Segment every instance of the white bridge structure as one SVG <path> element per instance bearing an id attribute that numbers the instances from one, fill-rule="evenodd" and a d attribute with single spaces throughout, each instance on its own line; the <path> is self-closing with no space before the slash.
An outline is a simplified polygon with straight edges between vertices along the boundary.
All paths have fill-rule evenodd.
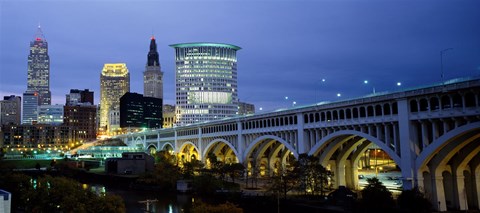
<path id="1" fill-rule="evenodd" d="M 431 200 L 435 209 L 442 211 L 449 209 L 463 210 L 480 208 L 480 77 L 449 80 L 439 84 L 392 92 L 378 93 L 354 99 L 331 102 L 324 102 L 312 105 L 295 107 L 269 112 L 165 129 L 158 129 L 116 136 L 130 146 L 142 146 L 147 150 L 171 150 L 182 160 L 196 159 L 204 161 L 209 153 L 213 153 L 220 159 L 226 162 L 238 162 L 244 164 L 248 169 L 259 168 L 262 175 L 272 174 L 287 163 L 289 158 L 298 158 L 299 154 L 305 153 L 319 157 L 322 165 L 334 172 L 334 182 L 335 186 L 344 185 L 352 189 L 358 189 L 358 170 L 361 158 L 365 152 L 373 147 L 383 150 L 395 163 L 401 171 L 404 190 L 419 187 Z"/>

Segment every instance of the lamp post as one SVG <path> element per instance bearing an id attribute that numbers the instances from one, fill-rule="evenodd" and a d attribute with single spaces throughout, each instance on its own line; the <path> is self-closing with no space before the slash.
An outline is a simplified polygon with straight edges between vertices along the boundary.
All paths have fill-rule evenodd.
<path id="1" fill-rule="evenodd" d="M 453 50 L 453 48 L 448 48 L 440 51 L 441 65 L 441 78 L 442 82 L 444 81 L 444 77 L 443 62 L 443 53 L 450 50 Z"/>
<path id="2" fill-rule="evenodd" d="M 319 100 L 319 99 L 320 93 L 319 95 L 320 91 L 318 90 L 320 90 L 320 86 L 323 82 L 324 84 L 326 80 L 325 78 L 322 78 L 319 83 L 319 88 L 317 89 L 316 90 L 316 102 L 320 101 Z"/>
<path id="3" fill-rule="evenodd" d="M 370 83 L 369 82 L 368 80 L 364 80 L 364 82 L 362 82 L 366 85 Z M 374 86 L 372 90 L 373 94 L 375 94 L 376 90 L 375 92 L 375 88 Z"/>

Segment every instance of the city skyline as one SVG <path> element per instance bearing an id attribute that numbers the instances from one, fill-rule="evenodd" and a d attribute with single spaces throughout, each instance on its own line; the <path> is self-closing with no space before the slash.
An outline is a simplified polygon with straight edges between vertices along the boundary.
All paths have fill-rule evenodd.
<path id="1" fill-rule="evenodd" d="M 164 75 L 164 104 L 175 104 L 175 72 L 174 51 L 167 45 L 185 42 L 214 42 L 235 44 L 243 48 L 238 55 L 238 89 L 240 101 L 255 104 L 257 109 L 271 110 L 293 106 L 294 100 L 299 106 L 327 100 L 336 100 L 339 93 L 341 99 L 362 96 L 372 92 L 374 87 L 377 92 L 398 89 L 396 83 L 400 81 L 405 88 L 426 85 L 441 81 L 442 70 L 445 79 L 476 75 L 480 74 L 480 31 L 478 27 L 480 16 L 476 10 L 480 3 L 475 1 L 377 2 L 356 3 L 352 2 L 305 1 L 301 3 L 289 2 L 230 2 L 220 5 L 215 2 L 159 2 L 141 1 L 141 3 L 126 1 L 113 4 L 109 1 L 80 3 L 47 1 L 42 4 L 31 5 L 12 1 L 2 1 L 0 7 L 0 96 L 21 95 L 27 88 L 27 61 L 29 42 L 34 38 L 36 27 L 40 23 L 49 46 L 52 104 L 63 104 L 65 95 L 73 88 L 94 90 L 98 105 L 100 91 L 98 73 L 104 63 L 126 63 L 131 73 L 131 92 L 143 93 L 143 72 L 145 68 L 145 54 L 150 36 L 155 35 Z M 128 12 L 135 16 L 103 16 L 102 11 L 106 10 Z M 201 24 L 190 21 L 197 11 L 204 11 Z M 181 10 L 187 15 L 179 17 L 174 14 Z M 75 76 L 85 76 L 84 80 Z M 443 57 L 443 70 L 440 66 Z"/>

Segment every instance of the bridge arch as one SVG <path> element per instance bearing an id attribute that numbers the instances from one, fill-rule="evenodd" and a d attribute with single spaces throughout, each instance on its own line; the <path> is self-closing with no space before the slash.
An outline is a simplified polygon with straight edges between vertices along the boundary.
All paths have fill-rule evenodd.
<path id="1" fill-rule="evenodd" d="M 244 161 L 247 160 L 248 157 L 256 146 L 263 141 L 269 139 L 277 141 L 281 143 L 293 153 L 296 159 L 298 159 L 298 155 L 299 155 L 295 149 L 285 140 L 277 136 L 273 135 L 265 135 L 261 136 L 252 141 L 245 150 L 243 155 L 242 158 L 243 159 L 242 162 L 246 162 Z"/>
<path id="2" fill-rule="evenodd" d="M 179 148 L 177 153 L 178 157 L 179 160 L 187 162 L 190 162 L 192 159 L 201 160 L 200 152 L 198 147 L 193 143 L 189 141 L 183 143 L 182 144 Z"/>
<path id="3" fill-rule="evenodd" d="M 157 151 L 158 150 L 156 145 L 154 144 L 149 144 L 146 150 L 147 150 L 150 155 L 154 155 Z"/>
<path id="4" fill-rule="evenodd" d="M 366 139 L 376 145 L 388 154 L 397 165 L 400 165 L 400 157 L 382 141 L 377 138 L 365 133 L 353 130 L 342 130 L 330 134 L 323 138 L 315 144 L 309 152 L 308 154 L 311 155 L 317 155 L 320 150 L 324 146 L 329 142 L 337 138 L 344 136 L 358 136 Z"/>
<path id="5" fill-rule="evenodd" d="M 219 143 L 223 143 L 227 145 L 233 152 L 237 159 L 236 158 L 237 163 L 240 159 L 240 156 L 238 152 L 232 144 L 228 141 L 224 139 L 215 139 L 210 142 L 209 142 L 207 146 L 203 151 L 202 155 L 202 159 L 206 159 L 208 154 L 212 148 L 213 148 Z"/>
<path id="6" fill-rule="evenodd" d="M 419 169 L 426 165 L 431 158 L 441 149 L 449 143 L 453 141 L 454 138 L 472 131 L 476 131 L 480 130 L 480 122 L 474 122 L 454 129 L 443 135 L 434 141 L 428 146 L 423 150 L 417 158 L 415 163 L 417 168 Z"/>
<path id="7" fill-rule="evenodd" d="M 167 142 L 163 144 L 161 150 L 171 150 L 175 150 L 175 146 L 173 146 L 173 144 L 169 142 Z M 170 149 L 169 148 L 170 146 Z"/>
<path id="8" fill-rule="evenodd" d="M 358 168 L 361 156 L 367 151 L 372 144 L 376 145 L 381 149 L 394 161 L 396 165 L 400 165 L 400 159 L 396 153 L 380 140 L 368 134 L 353 130 L 341 130 L 328 135 L 320 140 L 309 152 L 308 155 L 314 156 L 318 156 L 321 164 L 328 169 L 334 172 L 334 183 L 333 181 L 334 187 L 345 186 L 351 189 L 359 189 Z M 377 169 L 382 170 L 383 166 L 374 165 L 375 173 L 377 173 Z M 366 161 L 362 167 L 370 165 Z M 377 156 L 377 152 L 375 151 L 373 156 Z"/>
<path id="9" fill-rule="evenodd" d="M 426 194 L 430 194 L 433 203 L 438 203 L 435 210 L 444 211 L 448 209 L 465 210 L 472 208 L 479 208 L 480 192 L 474 188 L 477 187 L 471 182 L 480 181 L 480 174 L 476 170 L 476 158 L 480 159 L 479 155 L 480 151 L 480 122 L 473 122 L 451 130 L 434 141 L 422 151 L 415 162 L 415 166 L 418 176 L 418 185 Z"/>
<path id="10" fill-rule="evenodd" d="M 264 135 L 256 138 L 251 142 L 245 150 L 242 157 L 242 162 L 245 166 L 247 170 L 247 174 L 251 174 L 254 176 L 270 176 L 279 171 L 280 167 L 286 168 L 288 160 L 294 158 L 298 159 L 298 154 L 294 147 L 284 139 L 280 137 L 273 135 Z M 279 168 L 274 167 L 279 165 Z M 292 158 L 287 157 L 291 156 Z"/>

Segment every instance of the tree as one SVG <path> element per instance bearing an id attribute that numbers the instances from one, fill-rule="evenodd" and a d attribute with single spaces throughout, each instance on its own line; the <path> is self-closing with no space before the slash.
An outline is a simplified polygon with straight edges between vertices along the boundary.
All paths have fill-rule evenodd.
<path id="1" fill-rule="evenodd" d="M 199 174 L 198 173 L 204 166 L 202 162 L 198 160 L 194 159 L 193 159 L 189 162 L 187 162 L 183 163 L 182 174 L 184 179 L 188 179 L 193 178 L 195 174 Z"/>
<path id="2" fill-rule="evenodd" d="M 375 177 L 371 178 L 367 178 L 368 185 L 361 191 L 362 197 L 360 201 L 361 208 L 365 212 L 387 212 L 394 208 L 394 201 L 391 192 L 380 182 L 378 178 Z"/>
<path id="3" fill-rule="evenodd" d="M 81 184 L 74 180 L 63 177 L 56 177 L 46 176 L 35 179 L 23 174 L 9 174 L 2 177 L 0 181 L 0 188 L 3 188 L 12 193 L 12 209 L 20 208 L 26 212 L 107 212 L 125 212 L 126 210 L 123 201 L 120 197 L 108 194 L 98 195 L 87 189 L 82 188 Z"/>
<path id="4" fill-rule="evenodd" d="M 329 182 L 332 178 L 333 174 L 324 167 L 321 164 L 318 158 L 313 156 L 310 156 L 305 153 L 299 155 L 298 161 L 294 163 L 295 165 L 293 171 L 300 180 L 298 187 L 302 191 L 306 194 L 314 195 L 319 194 L 323 196 L 326 190 L 329 185 Z"/>
<path id="5" fill-rule="evenodd" d="M 432 208 L 432 204 L 431 203 L 418 188 L 415 188 L 411 190 L 406 190 L 402 191 L 402 192 L 397 199 L 398 204 L 402 212 L 420 213 L 424 213 L 431 212 Z"/>
<path id="6" fill-rule="evenodd" d="M 232 182 L 235 182 L 235 178 L 237 177 L 241 177 L 243 175 L 245 168 L 243 165 L 243 164 L 238 163 L 235 163 L 231 164 L 225 164 L 222 169 L 223 170 L 227 173 L 232 180 Z"/>
<path id="7" fill-rule="evenodd" d="M 269 191 L 271 191 L 276 194 L 278 194 L 282 193 L 282 194 L 285 200 L 287 197 L 287 193 L 292 190 L 298 187 L 298 180 L 299 178 L 298 173 L 296 173 L 286 170 L 279 170 L 281 171 L 275 174 L 271 177 L 272 183 L 270 186 Z"/>
<path id="8" fill-rule="evenodd" d="M 225 164 L 217 159 L 217 156 L 213 153 L 209 153 L 207 156 L 207 161 L 208 159 L 210 165 L 209 171 L 215 175 L 218 175 L 223 181 L 225 178 Z"/>
<path id="9" fill-rule="evenodd" d="M 165 163 L 173 165 L 175 165 L 177 164 L 177 160 L 175 156 L 176 155 L 169 154 L 171 153 L 165 150 L 160 150 L 162 151 L 157 152 L 154 157 L 155 157 L 155 162 L 158 163 Z"/>
<path id="10" fill-rule="evenodd" d="M 157 163 L 156 164 L 153 172 L 147 173 L 136 180 L 138 183 L 148 185 L 153 185 L 163 190 L 170 191 L 176 191 L 176 186 L 177 180 L 180 179 L 181 173 L 180 168 L 176 165 L 177 163 L 175 156 L 166 151 L 161 151 L 156 153 L 155 158 Z"/>

